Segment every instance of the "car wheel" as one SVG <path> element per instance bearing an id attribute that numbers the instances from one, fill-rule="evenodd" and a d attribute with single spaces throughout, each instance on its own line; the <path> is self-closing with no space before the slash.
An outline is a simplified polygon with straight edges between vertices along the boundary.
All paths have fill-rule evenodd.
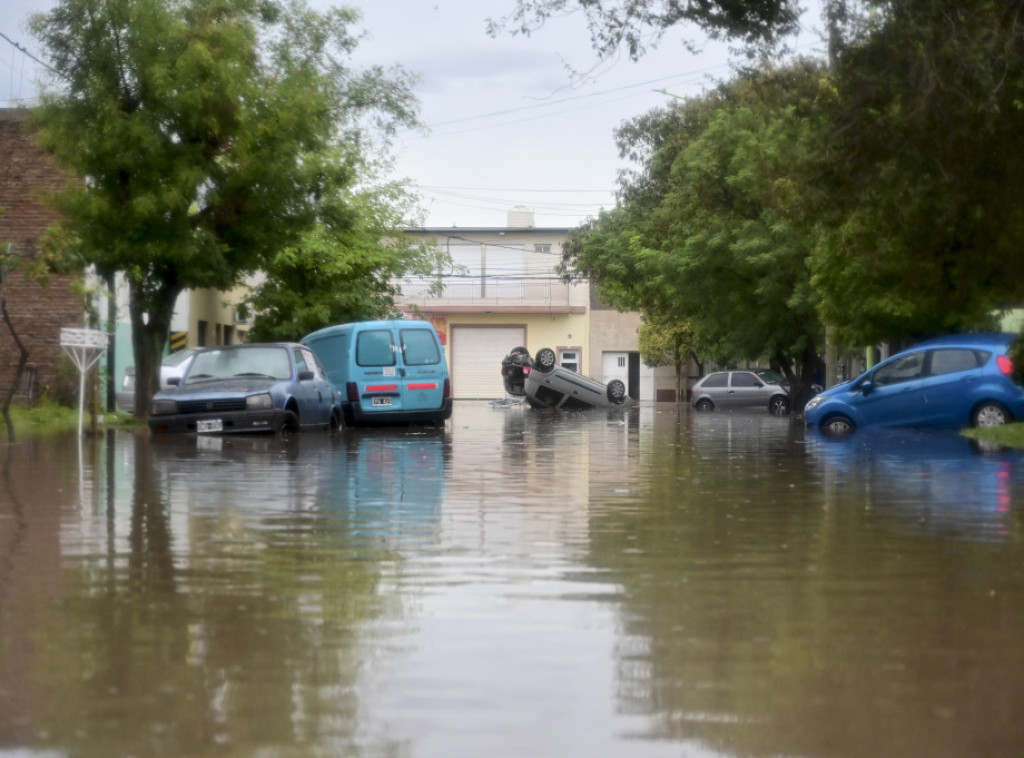
<path id="1" fill-rule="evenodd" d="M 283 416 L 279 428 L 279 432 L 283 434 L 290 433 L 295 433 L 299 431 L 299 418 L 293 411 L 287 411 Z"/>
<path id="2" fill-rule="evenodd" d="M 769 414 L 780 416 L 789 414 L 789 401 L 785 396 L 779 395 L 778 396 L 772 397 L 769 403 Z"/>
<path id="3" fill-rule="evenodd" d="M 702 398 L 696 402 L 695 407 L 697 411 L 705 412 L 709 412 L 714 409 L 714 405 L 711 400 L 706 398 Z"/>
<path id="4" fill-rule="evenodd" d="M 1010 421 L 1010 416 L 1007 410 L 1002 404 L 992 401 L 986 401 L 981 404 L 973 411 L 972 418 L 972 425 L 976 427 L 991 427 L 1004 425 Z"/>
<path id="5" fill-rule="evenodd" d="M 608 400 L 615 404 L 621 404 L 625 402 L 626 394 L 626 388 L 624 383 L 620 380 L 614 379 L 607 384 L 606 393 Z"/>
<path id="6" fill-rule="evenodd" d="M 845 416 L 839 415 L 835 415 L 824 420 L 821 424 L 821 430 L 825 433 L 834 436 L 842 436 L 852 433 L 856 428 L 852 420 Z"/>
<path id="7" fill-rule="evenodd" d="M 550 372 L 555 367 L 556 359 L 556 354 L 551 348 L 543 348 L 537 352 L 535 359 L 535 367 L 542 372 Z"/>

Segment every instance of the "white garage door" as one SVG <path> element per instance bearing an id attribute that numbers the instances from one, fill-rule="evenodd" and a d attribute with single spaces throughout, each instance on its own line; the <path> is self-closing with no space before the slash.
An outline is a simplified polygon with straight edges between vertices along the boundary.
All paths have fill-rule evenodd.
<path id="1" fill-rule="evenodd" d="M 525 345 L 525 327 L 492 327 L 452 326 L 452 364 L 451 369 L 454 397 L 458 399 L 501 399 L 506 395 L 500 373 L 502 360 L 512 348 Z"/>

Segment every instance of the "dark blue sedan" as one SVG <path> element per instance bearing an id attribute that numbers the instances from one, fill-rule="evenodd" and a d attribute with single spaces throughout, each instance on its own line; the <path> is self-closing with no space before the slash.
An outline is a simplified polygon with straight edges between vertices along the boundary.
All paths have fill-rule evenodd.
<path id="1" fill-rule="evenodd" d="M 149 425 L 154 432 L 211 434 L 296 432 L 303 430 L 328 430 L 340 426 L 340 408 L 337 394 L 316 357 L 308 347 L 294 343 L 257 343 L 207 348 L 197 353 L 187 371 L 176 385 L 155 394 L 151 406 Z"/>
<path id="2" fill-rule="evenodd" d="M 832 387 L 811 399 L 803 410 L 807 425 L 835 434 L 847 433 L 858 427 L 897 428 L 959 428 L 967 426 L 996 426 L 1024 418 L 1024 390 L 1011 380 L 1012 364 L 1006 355 L 1014 334 L 966 334 L 939 338 L 918 344 L 887 359 L 852 381 Z"/>

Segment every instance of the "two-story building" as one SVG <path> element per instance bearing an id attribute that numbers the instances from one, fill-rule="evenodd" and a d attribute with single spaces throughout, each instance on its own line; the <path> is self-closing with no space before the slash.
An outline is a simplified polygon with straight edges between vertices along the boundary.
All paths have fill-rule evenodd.
<path id="1" fill-rule="evenodd" d="M 516 206 L 509 212 L 507 227 L 424 227 L 404 229 L 411 242 L 433 244 L 451 261 L 445 270 L 438 270 L 432 279 L 404 281 L 400 308 L 430 320 L 446 343 L 456 399 L 495 399 L 505 395 L 500 373 L 501 359 L 515 346 L 524 346 L 534 355 L 542 346 L 554 349 L 561 365 L 605 382 L 617 377 L 625 382 L 631 398 L 648 400 L 665 398 L 658 388 L 673 386 L 673 380 L 642 364 L 638 350 L 638 314 L 625 314 L 595 303 L 589 282 L 564 282 L 556 271 L 569 227 L 537 227 L 531 210 Z M 440 284 L 440 294 L 431 289 Z"/>

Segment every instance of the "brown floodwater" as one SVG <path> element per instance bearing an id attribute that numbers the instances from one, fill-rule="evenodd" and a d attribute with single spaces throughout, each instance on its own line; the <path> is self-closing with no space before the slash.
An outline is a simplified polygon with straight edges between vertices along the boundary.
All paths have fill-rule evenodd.
<path id="1" fill-rule="evenodd" d="M 0 758 L 197 756 L 387 758 L 679 757 L 1018 758 L 1024 751 L 1024 454 L 978 448 L 957 434 L 864 433 L 836 442 L 805 431 L 798 420 L 757 415 L 692 414 L 684 407 L 658 403 L 611 413 L 546 414 L 523 407 L 462 402 L 446 429 L 345 430 L 335 437 L 158 439 L 124 430 L 81 441 L 72 436 L 0 446 Z"/>

